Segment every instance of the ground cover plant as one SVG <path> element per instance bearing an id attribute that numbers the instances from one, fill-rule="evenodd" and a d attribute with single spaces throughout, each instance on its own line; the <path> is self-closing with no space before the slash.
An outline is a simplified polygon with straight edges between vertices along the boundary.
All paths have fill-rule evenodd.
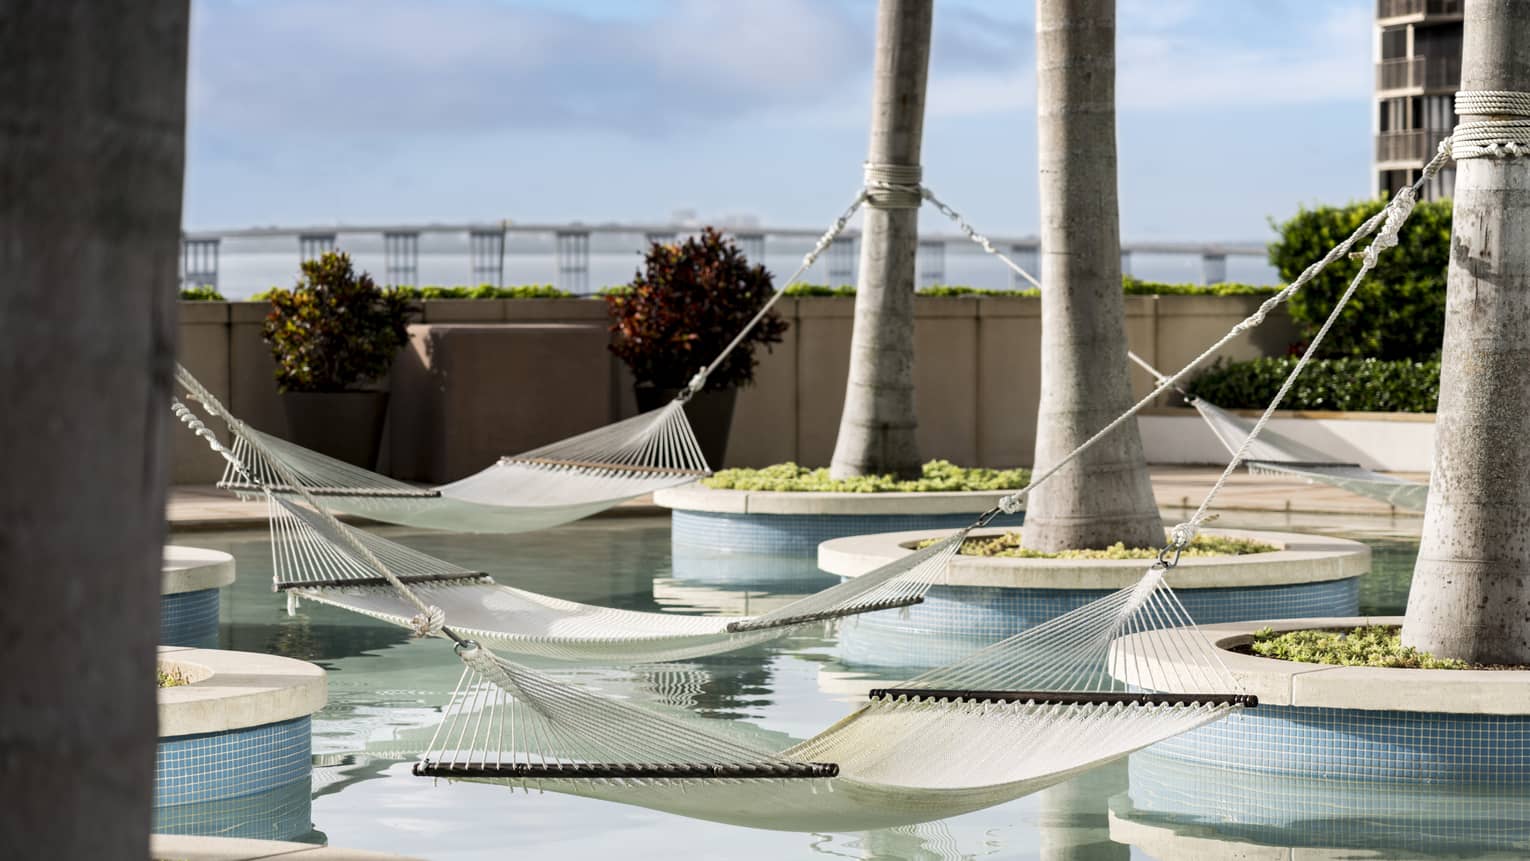
<path id="1" fill-rule="evenodd" d="M 1030 481 L 1030 470 L 1022 469 L 963 468 L 944 460 L 933 460 L 923 464 L 922 475 L 916 479 L 900 480 L 889 474 L 861 476 L 842 479 L 831 479 L 828 468 L 808 468 L 790 462 L 757 469 L 724 469 L 701 481 L 705 486 L 718 489 L 800 492 L 854 492 L 858 493 L 968 491 L 1019 489 Z"/>
<path id="2" fill-rule="evenodd" d="M 1345 630 L 1302 630 L 1278 633 L 1269 628 L 1257 631 L 1249 648 L 1253 654 L 1288 661 L 1336 665 L 1428 669 L 1469 669 L 1470 665 L 1461 660 L 1440 658 L 1401 644 L 1399 627 L 1371 625 Z"/>
<path id="3" fill-rule="evenodd" d="M 958 553 L 972 556 L 1045 559 L 1148 560 L 1157 558 L 1161 547 L 1126 548 L 1120 541 L 1106 548 L 1069 550 L 1048 553 L 1021 547 L 1021 531 L 1007 531 L 1000 536 L 967 538 Z M 1184 550 L 1181 555 L 1189 558 L 1235 556 L 1271 552 L 1280 549 L 1273 545 L 1255 540 L 1226 536 L 1199 535 Z M 940 539 L 931 539 L 918 545 L 926 546 Z"/>
<path id="4" fill-rule="evenodd" d="M 159 666 L 157 670 L 157 687 L 162 688 L 190 685 L 191 680 L 183 671 L 175 667 Z"/>

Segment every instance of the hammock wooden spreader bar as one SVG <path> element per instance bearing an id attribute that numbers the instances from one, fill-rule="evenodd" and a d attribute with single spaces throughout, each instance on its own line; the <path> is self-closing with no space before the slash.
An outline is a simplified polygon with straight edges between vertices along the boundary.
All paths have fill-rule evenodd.
<path id="1" fill-rule="evenodd" d="M 1167 693 L 1068 691 L 1006 691 L 954 690 L 911 688 L 880 688 L 869 691 L 869 698 L 876 700 L 890 700 L 905 699 L 911 701 L 1021 703 L 1037 705 L 1145 705 L 1158 706 L 1197 705 L 1233 705 L 1245 707 L 1258 706 L 1258 698 L 1252 694 L 1229 693 Z"/>
<path id="2" fill-rule="evenodd" d="M 604 463 L 597 461 L 560 459 L 541 457 L 519 456 L 506 456 L 499 459 L 501 463 L 520 463 L 545 466 L 574 468 L 598 471 L 611 471 L 645 473 L 686 476 L 697 478 L 709 475 L 710 471 L 702 469 L 692 469 Z"/>
<path id="3" fill-rule="evenodd" d="M 378 488 L 358 487 L 305 487 L 308 493 L 316 497 L 355 497 L 421 499 L 434 499 L 442 497 L 440 491 L 432 488 L 421 488 L 415 489 L 382 487 Z M 298 490 L 291 485 L 281 484 L 262 485 L 243 481 L 221 481 L 218 486 L 223 489 L 239 492 L 258 493 L 267 491 L 278 494 L 297 494 Z"/>
<path id="4" fill-rule="evenodd" d="M 279 592 L 331 588 L 349 588 L 364 587 L 391 588 L 391 582 L 385 578 L 379 577 L 358 577 L 314 579 L 297 582 L 278 582 L 273 584 L 273 589 Z M 462 573 L 412 574 L 400 574 L 396 575 L 401 582 L 412 585 L 428 583 L 458 582 L 492 585 L 494 580 L 487 573 L 467 571 Z"/>
<path id="5" fill-rule="evenodd" d="M 773 762 L 749 763 L 684 763 L 662 764 L 636 763 L 557 763 L 537 764 L 523 763 L 468 765 L 441 765 L 422 760 L 411 769 L 416 776 L 521 780 L 552 779 L 574 780 L 589 779 L 821 779 L 837 777 L 839 769 L 835 763 Z"/>

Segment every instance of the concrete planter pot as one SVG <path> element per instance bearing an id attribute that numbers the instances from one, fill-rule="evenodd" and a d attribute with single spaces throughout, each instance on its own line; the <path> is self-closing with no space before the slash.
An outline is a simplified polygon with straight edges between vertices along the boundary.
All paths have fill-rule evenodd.
<path id="1" fill-rule="evenodd" d="M 1219 768 L 1242 773 L 1316 779 L 1530 789 L 1530 671 L 1428 670 L 1325 665 L 1270 659 L 1236 651 L 1252 641 L 1254 632 L 1267 626 L 1277 631 L 1401 624 L 1401 617 L 1349 617 L 1261 620 L 1200 626 L 1244 690 L 1259 697 L 1260 706 L 1154 746 L 1152 755 L 1181 762 L 1213 763 Z M 1151 632 L 1126 638 L 1119 645 L 1122 667 L 1156 647 Z"/>
<path id="2" fill-rule="evenodd" d="M 956 556 L 949 564 L 945 580 L 929 589 L 924 602 L 902 613 L 871 613 L 843 624 L 839 640 L 841 661 L 851 666 L 917 669 L 943 665 L 1139 581 L 1150 560 L 1091 560 Z M 1359 542 L 1329 537 L 1246 530 L 1206 530 L 1208 534 L 1252 539 L 1276 546 L 1276 551 L 1242 556 L 1183 558 L 1168 580 L 1193 618 L 1204 623 L 1273 617 L 1316 617 L 1355 612 L 1358 602 L 1358 578 L 1370 569 L 1370 548 Z M 857 576 L 910 553 L 920 540 L 949 535 L 949 531 L 924 531 L 854 536 L 823 543 L 818 550 L 819 567 L 829 573 L 847 577 Z M 997 535 L 1003 530 L 987 529 L 974 532 L 974 537 Z"/>
<path id="3" fill-rule="evenodd" d="M 375 469 L 387 410 L 389 393 L 376 391 L 341 392 L 283 392 L 281 399 L 287 422 L 289 439 L 296 444 L 365 469 Z"/>
<path id="4" fill-rule="evenodd" d="M 711 489 L 699 483 L 655 492 L 654 503 L 672 510 L 672 540 L 677 554 L 694 555 L 697 551 L 713 554 L 814 560 L 820 543 L 833 538 L 902 529 L 960 528 L 973 522 L 978 515 L 994 507 L 1008 491 L 904 493 L 794 492 L 747 491 Z M 1024 514 L 998 518 L 1000 525 L 1019 525 Z"/>
<path id="5" fill-rule="evenodd" d="M 160 647 L 160 668 L 178 670 L 191 683 L 158 689 L 160 738 L 156 759 L 153 830 L 157 833 L 202 834 L 268 839 L 294 839 L 311 833 L 311 715 L 326 704 L 326 682 L 323 670 L 313 664 L 272 655 L 220 650 Z"/>
<path id="6" fill-rule="evenodd" d="M 161 645 L 174 646 L 215 647 L 218 641 L 220 596 L 219 589 L 232 583 L 235 578 L 234 559 L 230 554 L 220 551 L 166 544 L 164 548 L 161 585 Z"/>

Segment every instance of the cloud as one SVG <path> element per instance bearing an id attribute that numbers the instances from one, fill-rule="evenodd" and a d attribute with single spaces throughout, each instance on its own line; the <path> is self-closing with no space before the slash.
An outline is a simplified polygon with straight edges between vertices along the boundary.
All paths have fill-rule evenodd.
<path id="1" fill-rule="evenodd" d="M 597 129 L 656 135 L 727 120 L 749 112 L 789 104 L 813 104 L 867 67 L 871 50 L 851 7 L 803 0 L 686 0 L 668 5 L 660 16 L 617 17 L 483 0 L 456 0 L 427 4 L 402 0 L 330 0 L 326 2 L 205 0 L 197 5 L 193 36 L 191 103 L 194 119 L 205 128 L 227 133 L 359 137 L 517 129 L 544 130 Z"/>

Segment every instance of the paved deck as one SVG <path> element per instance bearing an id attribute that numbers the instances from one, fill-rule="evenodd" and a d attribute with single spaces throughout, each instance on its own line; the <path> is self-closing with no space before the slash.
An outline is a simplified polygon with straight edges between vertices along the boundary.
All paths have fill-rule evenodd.
<path id="1" fill-rule="evenodd" d="M 157 835 L 151 837 L 151 857 L 157 861 L 263 861 L 267 859 L 281 859 L 285 861 L 422 861 L 417 858 L 377 852 L 363 851 L 301 843 L 199 836 Z"/>
<path id="2" fill-rule="evenodd" d="M 1421 513 L 1405 511 L 1330 486 L 1270 476 L 1255 476 L 1239 469 L 1219 496 L 1215 511 L 1415 517 Z M 265 527 L 267 514 L 264 502 L 244 502 L 212 486 L 172 486 L 166 514 L 172 529 L 184 531 Z M 1161 507 L 1172 512 L 1197 507 L 1220 473 L 1220 468 L 1161 466 L 1151 468 L 1156 499 Z M 667 514 L 669 510 L 652 505 L 651 497 L 645 496 L 617 506 L 597 516 L 602 517 Z M 1405 477 L 1423 480 L 1427 476 L 1410 474 Z"/>

